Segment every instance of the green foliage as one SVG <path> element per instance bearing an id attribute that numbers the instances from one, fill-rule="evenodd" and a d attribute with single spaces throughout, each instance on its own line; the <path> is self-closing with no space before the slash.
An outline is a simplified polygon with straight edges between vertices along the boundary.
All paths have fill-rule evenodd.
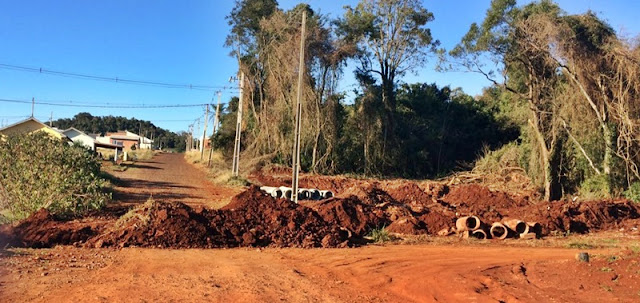
<path id="1" fill-rule="evenodd" d="M 375 243 L 383 243 L 388 242 L 392 240 L 392 238 L 388 231 L 386 230 L 384 226 L 382 227 L 371 230 L 370 235 L 369 235 Z"/>
<path id="2" fill-rule="evenodd" d="M 624 196 L 628 199 L 633 201 L 637 203 L 640 203 L 640 182 L 633 182 L 629 188 L 624 192 Z"/>
<path id="3" fill-rule="evenodd" d="M 611 183 L 609 177 L 604 174 L 592 176 L 584 180 L 579 189 L 579 193 L 582 199 L 595 199 L 610 198 L 612 190 L 611 187 Z"/>
<path id="4" fill-rule="evenodd" d="M 84 148 L 76 146 L 71 146 L 64 142 L 52 138 L 42 131 L 27 135 L 5 137 L 6 141 L 0 141 L 0 211 L 6 212 L 11 220 L 16 220 L 24 218 L 41 208 L 45 208 L 54 213 L 65 216 L 78 215 L 94 209 L 98 209 L 104 206 L 110 196 L 102 191 L 105 182 L 100 176 L 100 162 L 92 152 Z"/>

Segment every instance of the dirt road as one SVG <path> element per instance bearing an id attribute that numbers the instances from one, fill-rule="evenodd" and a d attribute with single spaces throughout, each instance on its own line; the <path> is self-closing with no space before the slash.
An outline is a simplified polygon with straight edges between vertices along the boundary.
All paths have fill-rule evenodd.
<path id="1" fill-rule="evenodd" d="M 639 298 L 638 279 L 621 273 L 617 267 L 606 273 L 599 266 L 576 262 L 573 257 L 577 250 L 458 246 L 394 245 L 385 247 L 375 246 L 353 249 L 286 249 L 168 250 L 131 248 L 120 250 L 64 248 L 41 250 L 22 250 L 0 258 L 0 297 L 2 302 L 499 302 L 607 302 L 619 300 L 631 302 Z"/>
<path id="2" fill-rule="evenodd" d="M 111 173 L 122 181 L 115 187 L 114 200 L 126 204 L 134 204 L 143 203 L 150 197 L 158 201 L 181 202 L 193 206 L 201 205 L 208 207 L 218 208 L 227 203 L 231 197 L 242 190 L 238 188 L 233 188 L 213 185 L 207 178 L 206 174 L 185 161 L 184 154 L 170 153 L 162 153 L 156 155 L 152 160 L 140 161 L 127 165 L 127 170 L 121 172 L 115 171 Z"/>
<path id="3" fill-rule="evenodd" d="M 158 249 L 148 248 L 96 249 L 61 246 L 51 249 L 22 249 L 0 250 L 0 302 L 551 302 L 638 302 L 640 298 L 640 249 L 636 238 L 630 238 L 630 251 L 623 252 L 621 248 L 593 251 L 590 264 L 574 260 L 577 249 L 514 247 L 506 242 L 450 240 L 449 244 L 433 244 L 437 237 L 417 245 L 393 245 L 338 249 L 268 249 L 246 248 L 224 249 Z M 142 203 L 151 195 L 157 200 L 185 202 L 192 205 L 219 207 L 242 189 L 216 186 L 208 181 L 205 174 L 184 161 L 182 154 L 160 154 L 150 161 L 136 163 L 123 172 L 114 173 L 123 181 L 115 188 L 117 201 L 126 204 Z M 623 248 L 619 239 L 605 239 L 608 244 Z M 592 248 L 580 239 L 575 247 Z M 533 241 L 531 245 L 544 246 L 544 242 Z"/>

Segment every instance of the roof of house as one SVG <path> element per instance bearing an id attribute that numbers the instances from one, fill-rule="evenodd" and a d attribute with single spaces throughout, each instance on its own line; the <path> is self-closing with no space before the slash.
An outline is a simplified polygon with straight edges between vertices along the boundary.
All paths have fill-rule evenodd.
<path id="1" fill-rule="evenodd" d="M 68 136 L 68 133 L 72 131 L 74 131 L 82 135 L 83 135 L 93 138 L 91 139 L 95 139 L 95 137 L 85 133 L 84 132 L 77 129 L 73 127 L 71 127 L 61 132 Z"/>
<path id="2" fill-rule="evenodd" d="M 70 140 L 62 131 L 56 128 L 51 127 L 36 119 L 32 117 L 23 120 L 15 123 L 0 129 L 0 134 L 19 133 L 31 133 L 35 131 L 44 130 L 49 134 L 54 136 L 60 139 L 66 140 Z M 24 128 L 20 129 L 21 125 Z M 11 130 L 14 129 L 14 131 Z"/>
<path id="3" fill-rule="evenodd" d="M 138 141 L 139 139 L 139 137 L 126 136 L 120 135 L 111 135 L 110 137 L 111 139 L 122 140 Z"/>

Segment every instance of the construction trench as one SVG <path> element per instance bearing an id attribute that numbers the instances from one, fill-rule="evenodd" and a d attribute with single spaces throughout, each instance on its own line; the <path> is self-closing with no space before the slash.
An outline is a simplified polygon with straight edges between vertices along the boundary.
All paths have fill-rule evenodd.
<path id="1" fill-rule="evenodd" d="M 586 233 L 604 230 L 636 231 L 640 225 L 639 205 L 627 200 L 604 200 L 580 202 L 568 201 L 543 202 L 527 196 L 517 196 L 473 184 L 450 186 L 434 182 L 356 180 L 342 177 L 312 176 L 301 178 L 301 199 L 298 204 L 290 202 L 290 188 L 279 186 L 291 180 L 263 175 L 253 176 L 253 181 L 264 186 L 251 186 L 233 198 L 229 204 L 219 209 L 210 209 L 166 201 L 141 204 L 125 213 L 114 214 L 98 213 L 73 220 L 60 220 L 43 209 L 17 224 L 0 226 L 0 247 L 52 247 L 56 245 L 73 245 L 81 247 L 126 247 L 197 248 L 240 247 L 352 247 L 368 243 L 367 236 L 375 229 L 385 228 L 388 232 L 400 235 L 421 235 L 503 240 L 543 238 L 554 233 Z"/>

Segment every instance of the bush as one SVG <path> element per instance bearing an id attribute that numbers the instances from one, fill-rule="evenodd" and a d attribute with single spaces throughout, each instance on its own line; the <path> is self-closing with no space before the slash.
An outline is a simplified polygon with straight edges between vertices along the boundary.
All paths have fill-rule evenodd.
<path id="1" fill-rule="evenodd" d="M 106 183 L 100 176 L 100 161 L 92 152 L 82 147 L 72 146 L 53 138 L 42 132 L 37 132 L 29 135 L 11 136 L 6 137 L 0 143 L 0 211 L 12 221 L 24 218 L 43 207 L 58 215 L 65 216 L 80 215 L 89 211 L 103 207 L 110 196 L 102 190 Z"/>
<path id="2" fill-rule="evenodd" d="M 611 197 L 611 183 L 608 176 L 604 174 L 599 175 L 595 175 L 588 178 L 583 181 L 579 189 L 580 196 L 584 199 L 605 199 Z"/>
<path id="3" fill-rule="evenodd" d="M 640 203 L 640 182 L 635 182 L 631 184 L 631 186 L 624 192 L 624 196 L 628 199 L 633 201 L 637 203 Z"/>
<path id="4" fill-rule="evenodd" d="M 378 243 L 384 243 L 392 240 L 391 236 L 384 226 L 380 228 L 376 228 L 372 230 L 371 229 L 370 238 L 371 236 L 373 242 Z"/>
<path id="5" fill-rule="evenodd" d="M 133 160 L 149 160 L 153 158 L 154 154 L 153 150 L 149 149 L 140 149 L 136 150 L 133 150 L 128 152 L 129 158 Z"/>

